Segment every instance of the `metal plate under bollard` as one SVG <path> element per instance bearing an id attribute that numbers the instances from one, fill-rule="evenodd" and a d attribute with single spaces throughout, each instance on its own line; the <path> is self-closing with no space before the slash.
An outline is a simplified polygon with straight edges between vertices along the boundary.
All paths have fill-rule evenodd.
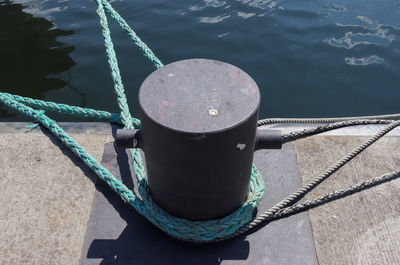
<path id="1" fill-rule="evenodd" d="M 119 146 L 140 148 L 144 150 L 150 191 L 153 198 L 160 206 L 173 215 L 194 220 L 203 220 L 219 218 L 232 212 L 243 204 L 247 196 L 254 150 L 261 148 L 281 148 L 281 135 L 270 131 L 257 134 L 257 124 L 260 100 L 259 90 L 252 78 L 240 69 L 232 65 L 214 60 L 200 59 L 193 59 L 175 62 L 153 72 L 143 83 L 139 92 L 139 101 L 141 113 L 141 130 L 118 130 L 116 139 Z"/>

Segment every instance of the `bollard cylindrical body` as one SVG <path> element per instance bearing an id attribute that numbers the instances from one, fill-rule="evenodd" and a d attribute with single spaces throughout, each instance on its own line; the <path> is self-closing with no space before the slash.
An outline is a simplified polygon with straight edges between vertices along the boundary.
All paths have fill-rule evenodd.
<path id="1" fill-rule="evenodd" d="M 176 216 L 193 220 L 203 220 L 220 218 L 234 211 L 245 201 L 248 193 L 260 101 L 259 89 L 250 76 L 235 66 L 217 61 L 204 59 L 190 59 L 176 62 L 165 66 L 152 73 L 143 83 L 139 92 L 139 102 L 141 113 L 142 148 L 145 154 L 146 167 L 150 191 L 153 198 L 163 209 Z"/>

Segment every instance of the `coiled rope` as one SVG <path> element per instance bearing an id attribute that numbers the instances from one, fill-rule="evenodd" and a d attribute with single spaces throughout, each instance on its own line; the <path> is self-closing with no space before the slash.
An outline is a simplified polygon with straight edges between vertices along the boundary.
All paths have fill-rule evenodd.
<path id="1" fill-rule="evenodd" d="M 321 174 L 269 210 L 254 219 L 252 217 L 255 208 L 262 197 L 264 189 L 263 179 L 254 164 L 252 168 L 248 199 L 241 207 L 231 214 L 221 219 L 202 221 L 192 221 L 172 216 L 156 205 L 149 193 L 143 162 L 139 151 L 135 149 L 129 149 L 132 158 L 134 171 L 138 184 L 138 189 L 141 199 L 117 179 L 78 144 L 52 119 L 45 115 L 44 111 L 51 111 L 102 121 L 120 124 L 129 129 L 140 127 L 140 121 L 132 117 L 129 110 L 107 19 L 105 11 L 119 24 L 146 57 L 158 68 L 163 67 L 162 63 L 106 0 L 96 0 L 98 5 L 97 12 L 99 16 L 107 55 L 119 107 L 121 114 L 43 101 L 0 92 L 0 102 L 32 118 L 45 127 L 76 155 L 118 194 L 137 211 L 162 230 L 172 236 L 181 240 L 196 243 L 217 242 L 238 236 L 262 224 L 306 210 L 394 179 L 400 176 L 400 171 L 392 172 L 332 193 L 310 200 L 299 202 L 306 194 L 369 146 L 393 129 L 400 125 L 400 121 L 384 120 L 400 118 L 400 114 L 358 117 L 318 119 L 267 119 L 258 121 L 259 126 L 275 123 L 334 123 L 283 135 L 284 142 L 288 142 L 326 131 L 347 126 L 366 124 L 389 124 L 387 127 L 355 149 Z"/>

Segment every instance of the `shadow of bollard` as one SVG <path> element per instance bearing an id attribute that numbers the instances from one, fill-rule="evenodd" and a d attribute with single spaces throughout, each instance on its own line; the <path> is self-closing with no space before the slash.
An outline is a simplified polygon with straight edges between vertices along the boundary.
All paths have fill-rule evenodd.
<path id="1" fill-rule="evenodd" d="M 219 264 L 224 260 L 238 261 L 247 259 L 249 254 L 249 242 L 242 237 L 220 243 L 200 245 L 181 242 L 167 235 L 149 222 L 131 207 L 122 201 L 120 197 L 103 182 L 99 181 L 96 184 L 96 193 L 93 204 L 93 208 L 88 226 L 88 236 L 91 241 L 85 240 L 84 248 L 88 247 L 86 257 L 82 257 L 81 264 Z M 112 144 L 107 144 L 102 163 L 117 177 L 122 176 L 122 180 L 131 190 L 135 185 L 128 164 L 129 159 L 124 149 L 115 148 Z M 95 223 L 96 228 L 91 230 L 89 227 Z M 99 239 L 104 236 L 104 239 Z"/>

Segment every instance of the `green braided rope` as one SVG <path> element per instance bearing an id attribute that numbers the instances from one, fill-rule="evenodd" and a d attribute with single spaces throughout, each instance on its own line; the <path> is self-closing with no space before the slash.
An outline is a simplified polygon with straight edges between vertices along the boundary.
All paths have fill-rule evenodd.
<path id="1" fill-rule="evenodd" d="M 111 38 L 111 34 L 109 28 L 103 5 L 101 0 L 95 0 L 98 4 L 97 13 L 100 19 L 100 25 L 101 25 L 106 49 L 106 53 L 108 58 L 108 62 L 111 70 L 111 75 L 114 82 L 114 89 L 116 93 L 117 97 L 117 101 L 121 111 L 121 119 L 126 129 L 132 129 L 133 127 L 132 119 L 127 102 L 122 81 L 116 56 L 113 43 Z"/>
<path id="2" fill-rule="evenodd" d="M 6 105 L 34 119 L 48 129 L 67 147 L 76 155 L 91 169 L 117 193 L 119 194 L 124 201 L 132 206 L 152 223 L 171 236 L 184 240 L 195 242 L 207 242 L 215 239 L 224 237 L 233 233 L 252 219 L 252 214 L 263 194 L 264 186 L 262 178 L 258 170 L 253 165 L 248 197 L 246 202 L 237 210 L 224 218 L 206 221 L 192 221 L 172 216 L 157 206 L 150 196 L 143 166 L 135 169 L 142 177 L 138 179 L 138 187 L 142 200 L 139 199 L 134 192 L 128 189 L 122 182 L 117 179 L 78 144 L 61 128 L 56 123 L 56 122 L 45 115 L 43 110 L 35 110 L 14 99 L 12 95 L 0 92 L 0 101 Z"/>
<path id="3" fill-rule="evenodd" d="M 154 65 L 157 69 L 162 67 L 163 63 L 157 58 L 151 50 L 136 34 L 130 27 L 126 22 L 113 8 L 109 2 L 105 0 L 101 0 L 101 2 L 104 8 L 110 15 L 121 27 L 128 35 L 139 48 L 142 51 L 143 55 L 147 57 Z"/>
<path id="4" fill-rule="evenodd" d="M 12 98 L 17 101 L 31 107 L 40 109 L 42 110 L 56 112 L 90 119 L 94 120 L 101 121 L 118 124 L 122 124 L 121 118 L 120 114 L 112 113 L 106 111 L 90 109 L 91 108 L 85 108 L 63 104 L 24 97 L 7 93 L 1 92 L 1 94 L 5 95 Z M 132 118 L 132 122 L 135 128 L 140 128 L 140 122 L 137 118 Z"/>
<path id="5" fill-rule="evenodd" d="M 138 189 L 141 199 L 116 178 L 91 156 L 51 119 L 44 114 L 44 110 L 49 111 L 54 111 L 81 117 L 120 123 L 129 129 L 140 127 L 140 121 L 131 116 L 127 102 L 122 81 L 105 11 L 109 13 L 112 18 L 116 20 L 147 58 L 158 68 L 164 66 L 161 62 L 148 47 L 127 24 L 123 18 L 118 14 L 106 0 L 96 0 L 98 5 L 97 12 L 99 16 L 108 59 L 114 84 L 114 89 L 117 95 L 117 101 L 121 111 L 120 115 L 107 112 L 32 99 L 0 92 L 0 101 L 12 108 L 17 110 L 34 119 L 47 128 L 66 146 L 116 192 L 120 195 L 123 200 L 132 206 L 152 223 L 168 234 L 182 240 L 194 242 L 207 242 L 224 238 L 234 233 L 250 221 L 255 208 L 263 196 L 264 188 L 263 180 L 257 168 L 253 165 L 251 174 L 248 197 L 245 203 L 237 210 L 224 218 L 205 221 L 192 221 L 172 216 L 156 205 L 149 193 L 145 171 L 140 152 L 136 149 L 130 149 L 135 174 L 138 184 Z M 38 108 L 42 110 L 35 110 L 31 107 Z"/>

